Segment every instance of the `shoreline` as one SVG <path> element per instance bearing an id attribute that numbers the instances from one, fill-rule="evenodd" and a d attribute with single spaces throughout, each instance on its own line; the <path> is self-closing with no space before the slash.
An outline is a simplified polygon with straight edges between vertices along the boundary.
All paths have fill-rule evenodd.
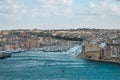
<path id="1" fill-rule="evenodd" d="M 32 51 L 37 51 L 50 52 L 68 52 L 66 51 L 71 50 L 69 49 L 79 44 L 63 44 L 61 45 L 54 45 L 44 46 L 40 48 L 34 48 L 29 50 Z"/>
<path id="2" fill-rule="evenodd" d="M 37 51 L 50 52 L 65 52 L 69 51 L 69 50 L 79 44 L 73 44 L 67 45 L 69 44 L 63 44 L 65 45 L 62 45 L 52 46 L 53 47 L 49 46 L 45 46 L 41 48 L 35 48 L 28 50 L 23 49 L 14 51 L 10 50 L 12 51 L 1 51 L 0 54 L 0 59 L 4 59 L 12 56 L 12 54 L 14 54 L 28 51 Z M 45 48 L 47 47 L 48 49 Z M 56 48 L 57 46 L 57 50 Z"/>
<path id="3" fill-rule="evenodd" d="M 12 51 L 14 50 L 6 51 L 0 51 L 0 59 L 3 59 L 11 57 L 13 53 L 14 54 L 19 53 L 27 51 L 27 50 L 22 49 L 20 50 L 16 50 Z"/>
<path id="4" fill-rule="evenodd" d="M 119 64 L 120 66 L 120 62 L 107 60 L 98 60 L 94 59 L 86 58 L 80 56 L 79 58 L 86 60 L 97 62 L 108 63 L 110 63 Z"/>

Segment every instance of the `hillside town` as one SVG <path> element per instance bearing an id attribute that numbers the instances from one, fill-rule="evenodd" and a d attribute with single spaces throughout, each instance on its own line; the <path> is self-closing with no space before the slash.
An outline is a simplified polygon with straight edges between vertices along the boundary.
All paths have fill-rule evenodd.
<path id="1" fill-rule="evenodd" d="M 97 29 L 90 29 L 82 28 L 84 29 L 79 29 L 61 30 L 45 30 L 35 29 L 31 30 L 27 29 L 9 30 L 1 30 L 0 33 L 0 57 L 3 58 L 7 56 L 10 57 L 10 55 L 2 54 L 5 53 L 18 53 L 24 51 L 34 50 L 38 50 L 48 52 L 61 52 L 69 50 L 70 48 L 76 44 L 82 45 L 82 54 L 81 52 L 78 56 L 83 58 L 86 59 L 97 60 L 115 62 L 120 62 L 120 30 L 115 30 Z"/>
<path id="2" fill-rule="evenodd" d="M 70 33 L 65 33 L 67 32 L 59 31 L 61 32 L 57 31 L 53 30 L 54 31 L 46 30 L 36 30 L 38 29 L 31 30 L 27 29 L 29 30 L 1 30 L 0 33 L 0 58 L 10 57 L 12 54 L 13 53 L 18 53 L 23 51 L 36 50 L 51 52 L 61 52 L 66 51 L 76 44 L 78 44 L 82 42 L 80 41 L 78 40 L 82 40 L 81 39 L 78 34 L 74 35 Z M 62 32 L 62 34 L 60 33 Z"/>
<path id="3" fill-rule="evenodd" d="M 92 33 L 94 34 L 88 37 L 83 41 L 83 45 L 82 53 L 83 54 L 79 55 L 86 59 L 92 60 L 103 61 L 111 62 L 120 63 L 120 30 L 96 30 Z"/>

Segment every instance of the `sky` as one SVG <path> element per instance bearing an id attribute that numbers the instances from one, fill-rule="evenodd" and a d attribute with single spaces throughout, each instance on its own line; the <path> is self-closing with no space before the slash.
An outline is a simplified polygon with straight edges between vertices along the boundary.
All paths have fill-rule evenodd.
<path id="1" fill-rule="evenodd" d="M 120 0 L 0 0 L 0 28 L 1 30 L 12 29 L 35 29 L 33 28 L 42 29 L 64 29 L 87 28 L 106 29 L 120 29 Z"/>

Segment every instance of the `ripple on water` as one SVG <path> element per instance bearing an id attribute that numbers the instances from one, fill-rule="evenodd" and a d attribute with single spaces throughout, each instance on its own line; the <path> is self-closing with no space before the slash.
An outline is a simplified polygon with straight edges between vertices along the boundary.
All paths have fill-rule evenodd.
<path id="1" fill-rule="evenodd" d="M 83 59 L 79 59 L 74 56 L 71 55 L 72 50 L 67 51 L 69 52 L 65 52 L 59 53 L 61 52 L 56 53 L 52 52 L 27 52 L 18 54 L 14 54 L 11 58 L 7 58 L 7 59 L 0 60 L 0 80 L 120 80 L 120 65 L 112 64 L 101 63 L 97 62 L 93 62 L 87 61 Z"/>

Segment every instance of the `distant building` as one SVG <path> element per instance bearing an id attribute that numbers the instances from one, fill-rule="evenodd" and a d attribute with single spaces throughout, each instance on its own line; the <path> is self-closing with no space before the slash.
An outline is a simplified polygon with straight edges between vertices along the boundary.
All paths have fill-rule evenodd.
<path id="1" fill-rule="evenodd" d="M 106 46 L 104 49 L 104 59 L 106 60 L 110 60 L 111 58 L 112 51 L 111 47 Z"/>
<path id="2" fill-rule="evenodd" d="M 99 45 L 95 44 L 87 44 L 89 45 L 84 45 L 83 48 L 83 55 L 84 53 L 83 57 L 97 60 L 100 58 L 100 49 Z"/>

